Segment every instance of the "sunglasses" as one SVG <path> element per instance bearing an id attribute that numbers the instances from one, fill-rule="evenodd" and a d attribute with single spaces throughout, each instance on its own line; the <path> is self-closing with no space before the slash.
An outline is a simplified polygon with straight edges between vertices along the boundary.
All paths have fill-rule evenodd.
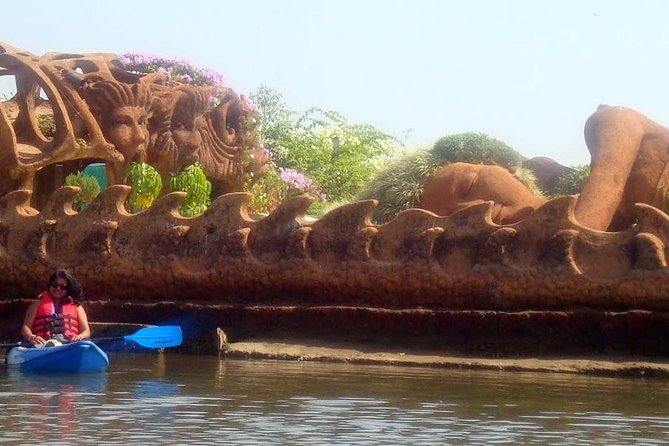
<path id="1" fill-rule="evenodd" d="M 68 285 L 67 284 L 51 283 L 50 286 L 55 289 L 67 290 L 68 289 Z"/>

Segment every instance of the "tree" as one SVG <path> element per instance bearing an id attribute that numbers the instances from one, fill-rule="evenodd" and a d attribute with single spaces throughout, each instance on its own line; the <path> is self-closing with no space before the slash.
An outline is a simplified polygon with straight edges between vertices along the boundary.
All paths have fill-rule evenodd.
<path id="1" fill-rule="evenodd" d="M 376 173 L 400 148 L 399 140 L 367 124 L 353 124 L 338 112 L 313 107 L 300 114 L 287 109 L 280 94 L 264 85 L 250 95 L 259 112 L 260 118 L 259 132 L 264 145 L 269 150 L 273 165 L 283 180 L 289 183 L 288 193 L 309 192 L 321 201 L 351 200 L 373 178 Z M 259 187 L 266 185 L 261 178 Z"/>

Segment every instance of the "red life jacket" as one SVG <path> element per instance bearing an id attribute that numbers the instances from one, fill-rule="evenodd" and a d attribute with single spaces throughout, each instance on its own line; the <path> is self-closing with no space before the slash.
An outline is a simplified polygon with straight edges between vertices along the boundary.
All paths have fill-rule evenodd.
<path id="1" fill-rule="evenodd" d="M 71 339 L 80 332 L 78 313 L 76 304 L 70 302 L 62 304 L 62 313 L 57 313 L 51 294 L 47 290 L 39 295 L 40 302 L 35 315 L 32 326 L 32 331 L 35 335 L 39 335 L 46 340 L 58 334 L 64 335 L 66 339 Z"/>

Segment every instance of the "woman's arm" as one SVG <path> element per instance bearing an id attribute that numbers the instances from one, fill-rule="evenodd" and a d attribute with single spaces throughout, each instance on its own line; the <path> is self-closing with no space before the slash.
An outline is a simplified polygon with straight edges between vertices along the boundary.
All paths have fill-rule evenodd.
<path id="1" fill-rule="evenodd" d="M 32 333 L 32 325 L 34 321 L 36 313 L 40 303 L 39 301 L 32 303 L 26 312 L 23 325 L 21 329 L 21 335 L 25 340 L 34 344 L 41 344 L 45 342 L 45 339 Z"/>
<path id="2" fill-rule="evenodd" d="M 79 324 L 79 330 L 80 330 L 79 334 L 75 336 L 72 340 L 77 341 L 90 338 L 91 334 L 88 320 L 87 315 L 83 307 L 80 304 L 77 309 Z"/>

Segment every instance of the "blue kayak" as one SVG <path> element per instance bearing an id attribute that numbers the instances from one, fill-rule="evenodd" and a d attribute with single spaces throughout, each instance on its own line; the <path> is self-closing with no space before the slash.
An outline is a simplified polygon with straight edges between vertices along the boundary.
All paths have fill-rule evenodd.
<path id="1" fill-rule="evenodd" d="M 19 346 L 11 348 L 6 355 L 6 364 L 10 367 L 17 367 L 21 372 L 44 373 L 93 373 L 106 371 L 109 366 L 109 361 L 106 353 L 99 348 L 94 342 L 84 340 L 55 346 L 39 347 L 27 347 Z"/>

